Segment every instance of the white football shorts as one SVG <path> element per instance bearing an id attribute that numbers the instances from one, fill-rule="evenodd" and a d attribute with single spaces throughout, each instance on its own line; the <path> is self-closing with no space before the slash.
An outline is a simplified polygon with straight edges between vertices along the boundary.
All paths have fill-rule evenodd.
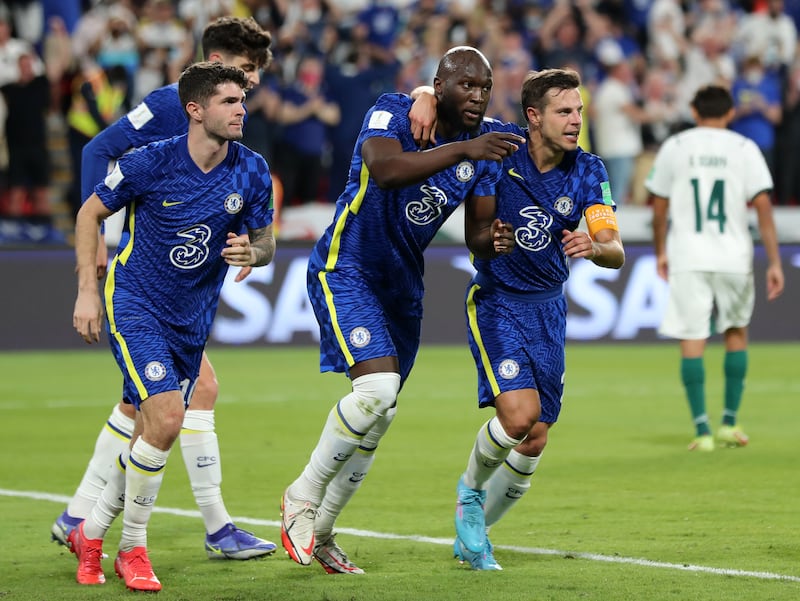
<path id="1" fill-rule="evenodd" d="M 683 340 L 697 340 L 704 339 L 733 327 L 745 327 L 749 325 L 753 312 L 755 299 L 753 274 L 718 273 L 714 272 L 681 272 L 669 276 L 669 296 L 666 310 L 658 331 L 660 335 Z"/>

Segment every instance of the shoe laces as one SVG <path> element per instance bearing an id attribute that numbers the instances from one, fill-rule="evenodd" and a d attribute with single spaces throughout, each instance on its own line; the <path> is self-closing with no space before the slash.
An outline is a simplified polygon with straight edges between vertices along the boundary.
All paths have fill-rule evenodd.
<path id="1" fill-rule="evenodd" d="M 305 502 L 302 508 L 294 514 L 294 518 L 300 517 L 304 517 L 310 519 L 315 519 L 318 514 L 318 510 L 314 508 L 310 502 Z"/>
<path id="2" fill-rule="evenodd" d="M 482 524 L 482 503 L 479 495 L 475 494 L 470 494 L 459 500 L 459 501 L 462 506 L 462 520 L 472 527 L 480 527 Z"/>
<path id="3" fill-rule="evenodd" d="M 334 553 L 340 556 L 344 563 L 349 563 L 347 555 L 340 546 L 336 543 L 335 538 L 336 534 L 332 534 L 329 538 L 319 545 L 319 549 L 328 548 L 330 552 Z"/>
<path id="4" fill-rule="evenodd" d="M 146 553 L 142 552 L 130 556 L 127 562 L 131 570 L 135 576 L 141 576 L 146 575 L 150 578 L 153 574 L 152 565 Z"/>
<path id="5" fill-rule="evenodd" d="M 80 545 L 80 560 L 83 565 L 100 565 L 102 557 L 102 548 L 98 545 L 87 545 L 84 538 L 83 544 Z"/>

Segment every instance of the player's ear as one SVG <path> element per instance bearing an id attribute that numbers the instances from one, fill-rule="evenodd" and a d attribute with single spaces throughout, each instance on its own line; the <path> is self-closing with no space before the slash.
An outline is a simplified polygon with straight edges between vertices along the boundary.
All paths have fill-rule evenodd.
<path id="1" fill-rule="evenodd" d="M 185 107 L 186 112 L 190 119 L 201 121 L 201 105 L 198 103 L 193 101 L 189 101 Z"/>
<path id="2" fill-rule="evenodd" d="M 538 128 L 541 124 L 541 115 L 539 111 L 534 107 L 527 107 L 525 110 L 526 119 L 528 122 L 531 128 Z"/>

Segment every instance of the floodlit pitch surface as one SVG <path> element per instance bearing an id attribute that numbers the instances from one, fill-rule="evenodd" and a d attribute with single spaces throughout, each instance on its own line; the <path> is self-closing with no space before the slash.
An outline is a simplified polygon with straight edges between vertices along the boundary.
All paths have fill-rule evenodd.
<path id="1" fill-rule="evenodd" d="M 795 601 L 800 597 L 800 522 L 798 518 L 798 400 L 800 396 L 799 345 L 753 344 L 740 421 L 752 440 L 748 447 L 697 454 L 685 450 L 693 432 L 680 381 L 678 345 L 666 343 L 643 346 L 569 345 L 564 408 L 528 494 L 490 533 L 504 572 L 474 573 L 452 559 L 454 492 L 477 429 L 492 413 L 476 409 L 474 370 L 466 347 L 425 347 L 399 401 L 399 414 L 380 448 L 372 471 L 340 519 L 338 541 L 366 576 L 329 576 L 316 564 L 305 568 L 295 564 L 280 549 L 273 557 L 245 562 L 208 561 L 203 548 L 203 530 L 177 446 L 173 451 L 149 531 L 150 558 L 164 586 L 161 600 L 409 601 L 463 599 L 590 601 L 646 600 Z M 4 459 L 0 464 L 0 546 L 3 562 L 0 597 L 17 600 L 131 599 L 112 569 L 121 523 L 115 523 L 106 540 L 106 585 L 86 588 L 75 583 L 75 558 L 49 540 L 49 528 L 78 484 L 98 432 L 117 399 L 120 377 L 106 347 L 81 352 L 0 354 L 0 437 Z M 240 526 L 279 543 L 279 502 L 282 491 L 302 470 L 331 406 L 350 388 L 344 375 L 318 374 L 316 349 L 211 349 L 209 353 L 221 384 L 216 419 L 222 452 L 223 492 L 227 507 Z M 711 344 L 706 357 L 708 413 L 717 425 L 722 412 L 722 348 Z"/>

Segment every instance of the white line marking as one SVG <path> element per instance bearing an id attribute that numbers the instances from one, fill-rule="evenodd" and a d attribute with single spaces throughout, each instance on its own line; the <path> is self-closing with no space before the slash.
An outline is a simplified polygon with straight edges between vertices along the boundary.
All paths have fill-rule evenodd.
<path id="1" fill-rule="evenodd" d="M 611 563 L 685 571 L 727 576 L 746 577 L 768 580 L 777 580 L 793 582 L 800 582 L 800 576 L 787 575 L 768 572 L 739 570 L 687 564 L 679 564 L 656 561 L 640 558 L 632 558 L 591 553 L 575 552 L 552 549 L 525 547 L 506 545 L 495 545 L 494 548 L 526 554 L 559 556 Z M 434 538 L 420 535 L 404 535 L 349 528 L 337 528 L 337 532 L 367 538 L 390 540 L 402 540 L 448 546 L 452 546 L 453 539 Z M 0 496 L 23 498 L 67 504 L 71 497 L 35 491 L 19 491 L 0 488 Z M 234 523 L 280 528 L 280 521 L 269 520 L 240 516 L 233 516 Z M 199 511 L 162 507 L 154 507 L 155 512 L 191 518 L 201 518 Z"/>

